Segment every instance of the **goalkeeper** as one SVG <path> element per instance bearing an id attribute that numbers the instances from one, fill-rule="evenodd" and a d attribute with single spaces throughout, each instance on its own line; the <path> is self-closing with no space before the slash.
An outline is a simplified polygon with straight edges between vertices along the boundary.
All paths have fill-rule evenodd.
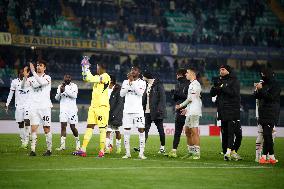
<path id="1" fill-rule="evenodd" d="M 73 154 L 85 157 L 86 155 L 86 149 L 89 142 L 92 137 L 95 125 L 99 126 L 100 136 L 100 149 L 98 157 L 104 157 L 104 153 L 106 136 L 106 128 L 108 123 L 110 106 L 109 103 L 108 90 L 108 86 L 110 83 L 110 76 L 106 72 L 106 65 L 102 63 L 97 64 L 97 75 L 92 75 L 89 69 L 90 65 L 87 57 L 84 57 L 81 63 L 82 65 L 82 73 L 84 81 L 94 83 L 93 87 L 91 104 L 89 108 L 87 122 L 87 128 L 84 137 L 82 146 L 80 150 L 74 152 Z"/>

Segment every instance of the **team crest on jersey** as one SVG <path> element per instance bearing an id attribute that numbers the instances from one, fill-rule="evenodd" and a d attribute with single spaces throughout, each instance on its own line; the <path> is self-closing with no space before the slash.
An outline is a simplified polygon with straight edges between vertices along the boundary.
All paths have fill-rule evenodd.
<path id="1" fill-rule="evenodd" d="M 102 116 L 98 116 L 98 120 L 101 121 L 102 121 Z"/>

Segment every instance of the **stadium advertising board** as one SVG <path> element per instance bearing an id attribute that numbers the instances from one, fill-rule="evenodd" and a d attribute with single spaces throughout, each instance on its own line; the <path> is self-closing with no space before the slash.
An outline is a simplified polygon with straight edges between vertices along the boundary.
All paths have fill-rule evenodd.
<path id="1" fill-rule="evenodd" d="M 208 57 L 212 58 L 216 57 L 223 58 L 248 59 L 284 59 L 284 49 L 282 48 L 277 48 L 255 47 L 244 47 L 242 46 L 224 47 L 216 45 L 192 45 L 173 43 L 162 43 L 161 46 L 162 51 L 160 52 L 164 55 L 184 56 L 200 58 Z"/>
<path id="2" fill-rule="evenodd" d="M 12 35 L 12 44 L 14 45 L 27 46 L 42 46 L 51 47 L 66 48 L 70 48 L 77 49 L 75 48 L 86 49 L 94 49 L 101 48 L 101 44 L 100 44 L 95 40 L 88 40 L 74 39 L 68 38 L 48 37 L 37 36 L 23 35 Z"/>
<path id="3" fill-rule="evenodd" d="M 2 32 L 0 32 L 0 45 L 11 45 L 12 42 L 11 35 L 10 33 Z"/>
<path id="4" fill-rule="evenodd" d="M 114 51 L 122 52 L 126 53 L 141 54 L 161 54 L 161 43 L 157 43 L 139 42 L 134 42 L 116 41 L 109 41 L 107 44 L 107 50 Z"/>
<path id="5" fill-rule="evenodd" d="M 217 57 L 222 58 L 249 59 L 275 59 L 284 60 L 284 48 L 253 47 L 236 46 L 228 47 L 221 46 L 215 45 L 193 45 L 178 43 L 164 43 L 142 42 L 113 41 L 103 42 L 105 41 L 90 40 L 74 39 L 70 38 L 50 37 L 23 35 L 19 35 L 7 33 L 0 32 L 0 45 L 10 45 L 10 44 L 18 46 L 38 46 L 47 47 L 79 49 L 101 50 L 126 53 L 133 54 L 145 54 L 179 56 L 183 57 L 202 58 L 213 58 Z"/>

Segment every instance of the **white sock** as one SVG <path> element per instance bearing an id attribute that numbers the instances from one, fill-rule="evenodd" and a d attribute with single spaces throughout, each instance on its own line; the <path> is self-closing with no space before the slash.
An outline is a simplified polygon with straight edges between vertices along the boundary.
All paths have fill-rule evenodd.
<path id="1" fill-rule="evenodd" d="M 52 151 L 52 135 L 50 131 L 49 133 L 45 134 L 46 138 L 46 140 L 47 150 Z"/>
<path id="2" fill-rule="evenodd" d="M 124 130 L 124 144 L 126 152 L 126 155 L 130 155 L 130 130 Z"/>
<path id="3" fill-rule="evenodd" d="M 19 134 L 22 145 L 24 143 L 25 135 L 25 129 L 23 128 L 19 128 Z"/>
<path id="4" fill-rule="evenodd" d="M 60 147 L 65 149 L 65 145 L 66 137 L 62 136 L 61 137 L 61 142 Z"/>
<path id="5" fill-rule="evenodd" d="M 273 155 L 269 155 L 269 158 L 273 160 L 275 160 L 275 158 L 274 153 Z"/>
<path id="6" fill-rule="evenodd" d="M 256 139 L 256 159 L 260 159 L 262 151 L 263 139 L 263 134 L 260 132 L 259 132 Z"/>
<path id="7" fill-rule="evenodd" d="M 107 149 L 109 148 L 110 144 L 110 138 L 107 138 L 106 136 L 106 145 L 105 145 Z"/>
<path id="8" fill-rule="evenodd" d="M 231 154 L 231 149 L 227 148 L 227 150 L 226 154 Z"/>
<path id="9" fill-rule="evenodd" d="M 267 156 L 266 155 L 262 155 L 262 158 L 267 159 Z"/>
<path id="10" fill-rule="evenodd" d="M 194 150 L 197 155 L 200 155 L 200 146 L 194 145 Z"/>
<path id="11" fill-rule="evenodd" d="M 139 131 L 139 136 L 140 150 L 139 155 L 144 155 L 145 143 L 145 132 L 141 133 Z"/>
<path id="12" fill-rule="evenodd" d="M 260 159 L 262 150 L 262 146 L 261 143 L 256 143 L 256 159 Z"/>
<path id="13" fill-rule="evenodd" d="M 110 138 L 109 141 L 110 139 L 109 144 L 111 144 L 113 147 L 113 130 L 110 134 Z"/>
<path id="14" fill-rule="evenodd" d="M 25 130 L 24 141 L 24 145 L 27 145 L 29 141 L 29 139 L 31 132 L 31 127 L 29 126 L 25 126 Z"/>
<path id="15" fill-rule="evenodd" d="M 275 141 L 276 135 L 277 134 L 275 129 L 274 131 L 273 129 L 272 133 L 273 143 Z"/>
<path id="16" fill-rule="evenodd" d="M 37 136 L 36 132 L 32 132 L 31 135 L 31 140 L 32 138 L 31 143 L 31 151 L 35 152 L 36 145 L 37 141 Z"/>
<path id="17" fill-rule="evenodd" d="M 80 144 L 80 140 L 79 136 L 77 137 L 75 137 L 75 140 L 76 148 L 78 147 L 79 149 L 81 145 Z"/>
<path id="18" fill-rule="evenodd" d="M 188 151 L 189 153 L 193 153 L 194 154 L 195 153 L 194 148 L 194 146 L 192 146 L 188 145 Z"/>
<path id="19" fill-rule="evenodd" d="M 164 146 L 160 146 L 160 149 L 163 150 L 166 148 Z"/>
<path id="20" fill-rule="evenodd" d="M 116 148 L 120 148 L 121 146 L 121 139 L 116 139 Z"/>

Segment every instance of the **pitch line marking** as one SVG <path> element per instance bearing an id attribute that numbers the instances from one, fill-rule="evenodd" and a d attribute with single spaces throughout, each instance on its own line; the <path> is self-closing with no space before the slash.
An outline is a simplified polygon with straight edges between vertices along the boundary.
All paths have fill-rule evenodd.
<path id="1" fill-rule="evenodd" d="M 158 162 L 173 163 L 179 163 L 192 164 L 196 163 L 197 164 L 210 165 L 227 166 L 230 164 L 228 163 L 229 164 L 221 163 L 222 164 L 218 163 L 202 162 L 197 161 L 199 160 L 191 161 L 178 161 L 162 160 L 156 160 L 148 159 L 144 161 L 146 162 L 150 161 L 154 162 Z M 119 158 L 106 158 L 108 159 L 119 160 L 126 161 L 125 159 Z M 128 158 L 130 159 L 126 159 L 128 160 L 141 161 L 141 159 L 140 159 Z M 241 166 L 248 166 L 244 164 L 237 164 L 236 166 L 240 167 Z"/>
<path id="2" fill-rule="evenodd" d="M 251 166 L 242 167 L 244 166 L 238 167 L 216 167 L 218 166 L 213 167 L 203 166 L 205 167 L 193 166 L 191 167 L 103 167 L 83 168 L 77 167 L 79 168 L 64 168 L 46 169 L 0 169 L 0 172 L 20 172 L 39 171 L 79 171 L 98 170 L 128 170 L 147 169 L 271 169 L 272 167 Z"/>

